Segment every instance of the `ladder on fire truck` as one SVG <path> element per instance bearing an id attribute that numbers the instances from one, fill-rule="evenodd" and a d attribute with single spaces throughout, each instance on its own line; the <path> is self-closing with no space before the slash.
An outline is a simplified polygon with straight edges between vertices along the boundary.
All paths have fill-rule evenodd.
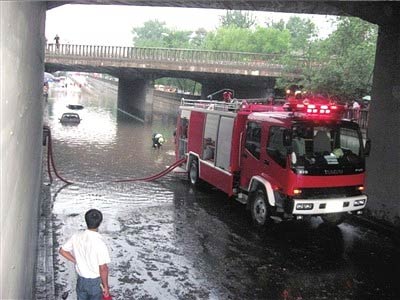
<path id="1" fill-rule="evenodd" d="M 211 110 L 226 111 L 228 111 L 237 112 L 242 106 L 243 105 L 241 100 L 235 100 L 231 102 L 227 102 L 214 100 L 202 100 L 186 99 L 182 98 L 181 101 L 181 106 L 195 108 Z"/>
<path id="2" fill-rule="evenodd" d="M 265 106 L 276 107 L 282 107 L 285 102 L 285 99 L 275 99 L 274 103 L 269 103 L 267 99 L 265 98 L 242 99 L 238 99 L 234 98 L 231 102 L 227 102 L 215 100 L 201 100 L 189 99 L 181 98 L 181 106 L 189 108 L 194 108 L 219 111 L 224 111 L 237 112 L 241 110 L 245 110 L 250 108 L 250 106 L 256 104 Z"/>

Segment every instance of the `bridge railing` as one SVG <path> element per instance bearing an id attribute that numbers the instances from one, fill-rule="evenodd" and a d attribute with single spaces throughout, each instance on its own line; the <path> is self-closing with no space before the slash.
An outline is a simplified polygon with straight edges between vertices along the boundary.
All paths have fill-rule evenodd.
<path id="1" fill-rule="evenodd" d="M 225 65 L 228 61 L 230 65 L 257 66 L 263 66 L 275 68 L 282 70 L 282 62 L 287 56 L 276 54 L 267 54 L 243 52 L 214 51 L 208 50 L 179 49 L 161 48 L 150 48 L 132 47 L 110 46 L 86 45 L 58 44 L 47 44 L 46 49 L 46 55 L 60 57 L 81 57 L 105 59 L 135 60 L 148 61 L 186 62 L 191 63 Z M 297 66 L 304 66 L 306 62 L 303 58 L 298 57 L 294 60 Z"/>
<path id="2" fill-rule="evenodd" d="M 368 127 L 368 121 L 369 109 L 361 109 L 355 110 L 351 108 L 345 110 L 343 117 L 347 119 L 353 120 L 358 123 L 361 129 L 367 129 Z"/>

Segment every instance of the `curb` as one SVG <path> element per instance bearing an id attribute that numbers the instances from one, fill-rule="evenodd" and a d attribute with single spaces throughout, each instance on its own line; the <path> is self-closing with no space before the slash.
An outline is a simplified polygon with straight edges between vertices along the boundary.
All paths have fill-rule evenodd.
<path id="1" fill-rule="evenodd" d="M 39 230 L 37 261 L 35 299 L 38 300 L 49 300 L 55 299 L 54 270 L 53 259 L 53 237 L 52 214 L 52 202 L 50 190 L 50 186 L 43 183 L 40 196 L 41 200 Z"/>

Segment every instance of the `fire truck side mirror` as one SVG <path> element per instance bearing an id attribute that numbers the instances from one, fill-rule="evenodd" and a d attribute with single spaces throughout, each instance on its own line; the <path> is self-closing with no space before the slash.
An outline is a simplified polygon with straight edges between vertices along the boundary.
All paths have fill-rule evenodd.
<path id="1" fill-rule="evenodd" d="M 286 128 L 283 132 L 283 145 L 286 147 L 290 147 L 292 144 L 292 134 L 291 130 L 287 129 Z"/>
<path id="2" fill-rule="evenodd" d="M 364 147 L 364 154 L 365 156 L 369 156 L 371 148 L 371 140 L 369 139 L 367 139 Z"/>

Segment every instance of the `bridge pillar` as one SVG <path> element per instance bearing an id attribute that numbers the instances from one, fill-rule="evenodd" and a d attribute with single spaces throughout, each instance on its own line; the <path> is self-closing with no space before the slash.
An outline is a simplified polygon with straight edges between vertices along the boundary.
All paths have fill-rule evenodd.
<path id="1" fill-rule="evenodd" d="M 367 189 L 369 196 L 368 208 L 370 213 L 376 217 L 393 223 L 398 227 L 400 227 L 400 111 L 400 28 L 396 21 L 392 23 L 397 25 L 385 26 L 380 26 L 379 31 L 373 81 L 372 100 L 370 105 L 369 128 L 369 135 L 372 141 L 372 150 L 370 156 L 367 161 Z"/>
<path id="2" fill-rule="evenodd" d="M 143 122 L 148 123 L 152 121 L 153 107 L 153 94 L 154 90 L 152 80 L 139 78 L 133 79 L 123 78 L 119 78 L 118 93 L 118 109 L 123 111 L 132 115 L 139 120 Z"/>
<path id="3" fill-rule="evenodd" d="M 250 79 L 247 77 L 242 79 L 229 80 L 223 79 L 209 80 L 205 80 L 201 81 L 202 85 L 202 99 L 206 99 L 207 95 L 217 91 L 226 88 L 235 90 L 235 98 L 265 98 L 273 94 L 275 83 L 275 78 L 272 78 L 260 80 L 259 78 Z"/>
<path id="4" fill-rule="evenodd" d="M 33 293 L 35 280 L 39 222 L 40 192 L 42 180 L 41 174 L 42 162 L 42 125 L 44 100 L 43 95 L 43 86 L 46 2 L 8 1 L 1 1 L 0 6 L 0 80 L 1 115 L 0 119 L 1 127 L 1 156 L 0 161 L 2 172 L 0 188 L 1 198 L 1 212 L 0 223 L 1 227 L 0 272 L 0 299 L 35 299 Z"/>

